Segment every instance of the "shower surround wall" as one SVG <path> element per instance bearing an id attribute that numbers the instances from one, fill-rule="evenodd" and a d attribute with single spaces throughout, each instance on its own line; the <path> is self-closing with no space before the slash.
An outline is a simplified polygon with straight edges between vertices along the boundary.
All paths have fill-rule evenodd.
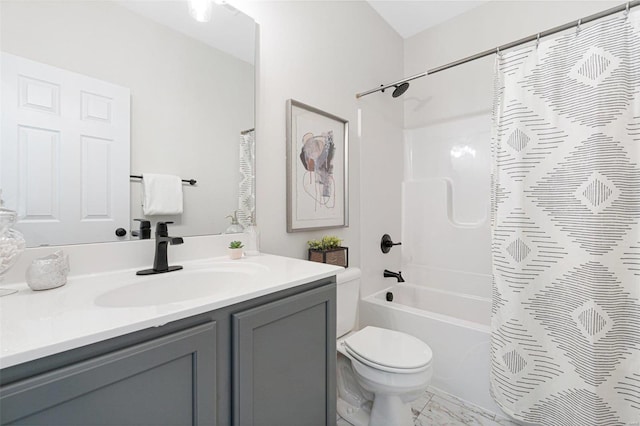
<path id="1" fill-rule="evenodd" d="M 454 125 L 447 123 L 405 131 L 405 171 L 403 187 L 403 241 L 402 262 L 407 278 L 413 283 L 423 283 L 442 290 L 489 298 L 490 270 L 490 252 L 484 248 L 490 246 L 489 220 L 489 166 L 490 152 L 488 143 L 490 119 L 486 114 L 458 120 Z"/>

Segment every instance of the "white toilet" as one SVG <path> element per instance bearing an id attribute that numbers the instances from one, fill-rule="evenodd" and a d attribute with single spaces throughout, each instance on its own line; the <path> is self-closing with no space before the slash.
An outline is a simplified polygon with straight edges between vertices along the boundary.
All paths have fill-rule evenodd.
<path id="1" fill-rule="evenodd" d="M 401 332 L 369 326 L 354 332 L 359 293 L 361 271 L 357 268 L 349 268 L 337 275 L 337 356 L 338 414 L 355 426 L 413 426 L 411 402 L 418 398 L 427 388 L 432 376 L 432 352 L 428 345 L 413 336 Z"/>

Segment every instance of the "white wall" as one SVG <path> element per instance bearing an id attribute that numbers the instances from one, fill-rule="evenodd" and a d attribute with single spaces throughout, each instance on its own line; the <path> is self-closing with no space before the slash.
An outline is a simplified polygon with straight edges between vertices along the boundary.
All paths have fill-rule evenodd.
<path id="1" fill-rule="evenodd" d="M 493 85 L 494 55 L 413 81 L 404 98 L 405 147 L 409 150 L 405 163 L 405 179 L 422 181 L 422 188 L 411 187 L 414 194 L 421 194 L 421 200 L 409 202 L 404 220 L 409 222 L 405 234 L 412 237 L 410 253 L 404 252 L 403 265 L 411 264 L 408 275 L 432 286 L 443 286 L 464 292 L 489 297 L 491 268 L 490 245 L 490 228 L 485 215 L 489 202 L 488 174 L 490 169 L 489 136 Z M 404 74 L 409 76 L 589 15 L 616 5 L 621 2 L 585 1 L 492 1 L 410 38 L 404 42 Z M 451 153 L 456 146 L 471 148 L 476 154 L 457 157 Z M 443 178 L 449 179 L 451 192 L 468 196 L 446 200 L 446 190 Z M 451 223 L 456 217 L 473 224 L 470 226 L 456 226 Z M 421 215 L 414 214 L 421 209 L 425 213 Z"/>
<path id="2" fill-rule="evenodd" d="M 290 1 L 284 2 L 257 1 L 238 4 L 260 24 L 260 43 L 257 138 L 257 213 L 263 251 L 300 258 L 306 257 L 306 241 L 327 234 L 339 236 L 350 249 L 350 265 L 364 268 L 363 293 L 368 293 L 373 283 L 366 277 L 373 271 L 375 280 L 381 281 L 383 265 L 379 261 L 379 241 L 383 231 L 399 234 L 399 204 L 398 191 L 401 175 L 402 105 L 388 96 L 374 96 L 363 101 L 357 101 L 354 94 L 402 76 L 402 40 L 366 2 Z M 349 175 L 350 179 L 349 198 L 350 223 L 349 228 L 287 234 L 286 227 L 285 103 L 289 97 L 349 120 L 350 124 Z M 362 137 L 358 136 L 358 108 L 362 108 Z M 382 168 L 391 166 L 390 177 L 383 177 Z M 388 197 L 391 201 L 388 205 L 383 202 Z"/>
<path id="3" fill-rule="evenodd" d="M 131 173 L 165 173 L 198 180 L 198 187 L 183 186 L 185 208 L 183 216 L 169 218 L 177 222 L 172 226 L 174 235 L 197 235 L 223 232 L 230 222 L 224 217 L 237 209 L 238 197 L 240 131 L 254 127 L 254 66 L 137 14 L 114 2 L 104 1 L 54 1 L 38 2 L 16 1 L 3 1 L 1 18 L 2 50 L 24 57 L 130 88 L 131 94 Z M 140 181 L 131 181 L 131 218 L 142 217 Z"/>

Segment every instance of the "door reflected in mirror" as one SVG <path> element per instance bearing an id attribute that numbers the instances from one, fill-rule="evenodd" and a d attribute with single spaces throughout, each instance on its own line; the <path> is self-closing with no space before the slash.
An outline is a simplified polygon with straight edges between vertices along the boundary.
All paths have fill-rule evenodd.
<path id="1" fill-rule="evenodd" d="M 229 226 L 227 216 L 237 210 L 239 222 L 247 224 L 255 210 L 255 133 L 254 129 L 256 24 L 253 20 L 230 6 L 214 4 L 213 17 L 209 23 L 198 23 L 189 16 L 187 1 L 61 1 L 3 0 L 0 4 L 0 47 L 4 72 L 7 55 L 129 91 L 129 151 L 119 154 L 112 144 L 123 136 L 106 129 L 104 121 L 123 110 L 112 102 L 117 97 L 94 88 L 81 88 L 67 96 L 78 101 L 67 113 L 67 98 L 50 96 L 62 93 L 69 83 L 69 76 L 57 82 L 39 76 L 29 79 L 15 74 L 11 83 L 2 72 L 3 87 L 15 87 L 16 98 L 21 92 L 41 109 L 39 121 L 19 122 L 21 102 L 16 113 L 7 113 L 3 104 L 0 179 L 5 207 L 19 211 L 19 221 L 15 228 L 26 230 L 28 246 L 114 241 L 129 238 L 140 223 L 133 220 L 173 221 L 171 235 L 186 236 L 222 233 Z M 196 185 L 183 184 L 183 214 L 144 216 L 142 182 L 128 177 L 145 173 L 167 174 L 197 181 Z M 129 214 L 119 218 L 115 213 L 119 198 L 127 200 Z M 99 130 L 88 128 L 82 120 L 91 115 Z M 60 106 L 59 111 L 42 111 L 42 105 Z M 118 227 L 127 230 L 126 237 L 115 236 Z M 65 222 L 69 210 L 73 212 L 71 222 Z M 67 146 L 74 146 L 71 154 L 66 154 Z M 81 119 L 75 124 L 67 116 Z"/>

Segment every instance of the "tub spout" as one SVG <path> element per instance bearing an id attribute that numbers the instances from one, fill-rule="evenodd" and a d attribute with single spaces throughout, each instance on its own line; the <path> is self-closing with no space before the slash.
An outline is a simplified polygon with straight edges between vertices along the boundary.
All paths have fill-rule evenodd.
<path id="1" fill-rule="evenodd" d="M 405 282 L 401 274 L 401 271 L 397 272 L 393 272 L 385 269 L 383 274 L 385 278 L 387 277 L 391 277 L 396 278 L 399 283 L 401 282 Z"/>

